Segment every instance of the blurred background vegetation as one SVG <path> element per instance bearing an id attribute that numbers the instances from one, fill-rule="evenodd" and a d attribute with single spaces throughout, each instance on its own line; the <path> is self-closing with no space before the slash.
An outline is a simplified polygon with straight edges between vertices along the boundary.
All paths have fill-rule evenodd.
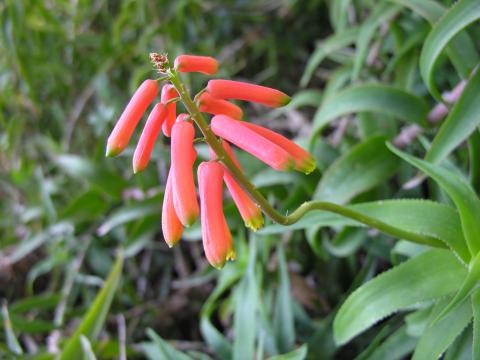
<path id="1" fill-rule="evenodd" d="M 87 359 L 133 358 L 166 359 L 261 359 L 293 351 L 291 359 L 310 359 L 368 359 L 373 346 L 397 329 L 401 320 L 396 316 L 341 348 L 334 345 L 332 333 L 333 314 L 350 291 L 409 252 L 406 246 L 394 247 L 394 239 L 376 232 L 340 225 L 334 227 L 304 226 L 305 231 L 285 232 L 269 226 L 257 234 L 246 231 L 232 202 L 226 199 L 225 210 L 235 241 L 239 259 L 217 272 L 204 259 L 198 224 L 186 232 L 181 244 L 169 250 L 160 233 L 161 206 L 169 156 L 168 140 L 161 140 L 156 146 L 152 162 L 145 172 L 134 177 L 131 168 L 132 144 L 119 159 L 104 158 L 106 137 L 134 90 L 144 79 L 155 77 L 148 56 L 149 52 L 167 52 L 171 59 L 183 53 L 215 56 L 221 63 L 219 77 L 236 78 L 275 87 L 295 96 L 286 109 L 271 111 L 246 103 L 246 118 L 298 139 L 311 136 L 311 120 L 323 99 L 351 83 L 352 66 L 363 45 L 366 59 L 357 81 L 381 81 L 412 91 L 434 106 L 418 74 L 418 53 L 429 26 L 425 20 L 406 9 L 391 10 L 390 5 L 367 0 L 206 0 L 70 0 L 2 0 L 0 6 L 0 295 L 3 299 L 0 328 L 0 358 L 48 358 L 63 348 L 87 315 L 99 290 L 119 281 L 110 309 L 97 304 L 95 339 L 82 338 L 81 346 Z M 278 208 L 286 211 L 315 196 L 341 203 L 426 195 L 422 187 L 405 190 L 399 185 L 415 175 L 384 148 L 384 138 L 398 134 L 402 125 L 394 118 L 381 122 L 376 114 L 364 113 L 357 117 L 347 116 L 335 121 L 317 142 L 314 154 L 320 169 L 309 176 L 273 172 L 245 155 L 239 157 L 251 179 Z M 450 89 L 460 80 L 449 66 L 437 79 L 443 88 Z M 344 164 L 318 189 L 322 173 L 341 156 Z M 105 284 L 117 256 L 124 259 L 121 275 Z M 197 75 L 185 78 L 193 89 L 200 90 L 207 77 Z M 362 24 L 372 31 L 364 31 L 366 44 L 351 45 Z M 317 47 L 318 42 L 335 33 L 343 37 Z M 402 343 L 406 355 L 416 342 Z M 388 165 L 371 167 L 372 161 Z M 199 157 L 207 154 L 200 146 Z M 350 176 L 358 182 L 345 182 Z"/>

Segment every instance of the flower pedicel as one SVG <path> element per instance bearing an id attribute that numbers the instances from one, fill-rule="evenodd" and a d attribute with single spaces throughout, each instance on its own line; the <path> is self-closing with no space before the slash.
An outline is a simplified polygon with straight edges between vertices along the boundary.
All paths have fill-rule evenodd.
<path id="1" fill-rule="evenodd" d="M 160 102 L 152 109 L 141 135 L 133 159 L 134 172 L 142 171 L 147 166 L 156 140 L 161 128 L 166 136 L 171 136 L 171 166 L 166 184 L 162 209 L 162 232 L 168 245 L 173 246 L 180 240 L 184 226 L 191 226 L 201 214 L 203 245 L 207 260 L 215 267 L 221 268 L 227 260 L 233 260 L 235 256 L 232 237 L 223 213 L 223 180 L 226 185 L 246 225 L 255 231 L 263 225 L 263 217 L 260 208 L 254 200 L 256 191 L 246 178 L 230 147 L 229 142 L 250 153 L 276 170 L 287 170 L 294 169 L 308 174 L 315 169 L 315 162 L 311 155 L 289 139 L 266 128 L 240 120 L 244 116 L 240 107 L 226 100 L 231 99 L 256 102 L 271 107 L 283 106 L 290 101 L 290 97 L 282 92 L 272 88 L 230 80 L 210 80 L 206 89 L 202 90 L 192 101 L 179 77 L 179 72 L 197 72 L 207 74 L 216 74 L 219 63 L 213 58 L 204 56 L 182 55 L 176 58 L 172 69 L 165 55 L 151 54 L 151 58 L 158 71 L 163 75 L 158 81 L 169 81 L 162 88 Z M 146 80 L 137 90 L 118 121 L 107 141 L 107 156 L 117 155 L 125 149 L 134 130 L 143 115 L 158 93 L 158 82 L 154 80 Z M 194 145 L 198 141 L 205 141 L 210 147 L 211 160 L 200 164 L 197 172 L 200 200 L 199 207 L 193 173 L 193 168 L 197 156 Z M 176 114 L 176 101 L 182 100 L 189 114 Z M 208 125 L 201 113 L 214 114 Z M 203 138 L 195 139 L 195 124 L 201 131 Z"/>

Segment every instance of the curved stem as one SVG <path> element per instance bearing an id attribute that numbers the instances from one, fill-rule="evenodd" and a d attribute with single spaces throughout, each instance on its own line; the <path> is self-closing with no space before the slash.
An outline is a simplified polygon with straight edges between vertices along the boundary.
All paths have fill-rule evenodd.
<path id="1" fill-rule="evenodd" d="M 305 202 L 289 215 L 284 215 L 278 212 L 256 188 L 235 164 L 223 147 L 221 143 L 212 131 L 197 106 L 188 93 L 175 70 L 172 69 L 168 71 L 169 79 L 176 89 L 183 103 L 205 138 L 205 142 L 209 145 L 216 154 L 218 159 L 226 168 L 238 183 L 249 195 L 268 217 L 277 223 L 284 225 L 290 225 L 295 223 L 301 219 L 307 212 L 314 210 L 321 210 L 335 213 L 354 220 L 392 236 L 413 242 L 438 247 L 446 247 L 442 242 L 433 237 L 418 234 L 400 229 L 346 207 L 332 203 L 320 201 L 313 201 Z"/>

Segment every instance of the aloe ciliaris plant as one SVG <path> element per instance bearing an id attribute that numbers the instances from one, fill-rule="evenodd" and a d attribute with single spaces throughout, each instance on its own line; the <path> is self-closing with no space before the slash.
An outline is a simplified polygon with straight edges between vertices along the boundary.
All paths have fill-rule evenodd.
<path id="1" fill-rule="evenodd" d="M 183 55 L 176 58 L 173 67 L 165 56 L 153 54 L 153 62 L 162 77 L 156 81 L 148 80 L 140 87 L 109 138 L 107 154 L 115 155 L 125 147 L 134 127 L 158 91 L 157 81 L 165 81 L 160 102 L 152 109 L 134 156 L 134 172 L 142 170 L 146 165 L 160 128 L 172 139 L 172 167 L 167 181 L 162 222 L 165 240 L 172 246 L 180 239 L 183 226 L 191 226 L 200 212 L 205 253 L 211 264 L 220 267 L 235 256 L 232 239 L 222 212 L 222 178 L 224 179 L 247 226 L 257 231 L 263 224 L 261 211 L 279 225 L 269 225 L 259 233 L 264 234 L 334 224 L 350 227 L 367 226 L 401 240 L 398 247 L 407 260 L 362 285 L 350 294 L 337 312 L 333 325 L 336 344 L 345 344 L 378 322 L 398 311 L 410 311 L 403 324 L 385 338 L 381 332 L 378 340 L 384 343 L 364 353 L 365 358 L 382 358 L 383 353 L 398 359 L 412 351 L 414 359 L 437 359 L 461 336 L 474 359 L 480 359 L 480 292 L 477 288 L 480 280 L 480 201 L 477 195 L 480 175 L 479 163 L 480 81 L 478 46 L 467 30 L 480 19 L 480 1 L 462 0 L 447 10 L 434 1 L 394 0 L 382 4 L 359 29 L 347 29 L 340 21 L 336 24 L 337 32 L 323 43 L 313 55 L 301 80 L 303 86 L 308 84 L 323 59 L 355 42 L 356 54 L 351 68 L 345 67 L 335 87 L 339 88 L 349 81 L 353 84 L 341 90 L 330 88 L 314 118 L 310 149 L 315 150 L 319 134 L 333 119 L 357 112 L 362 128 L 379 122 L 366 114 L 377 113 L 411 122 L 395 137 L 375 136 L 367 139 L 325 173 L 313 200 L 304 203 L 288 215 L 283 215 L 269 203 L 244 174 L 228 143 L 247 151 L 277 170 L 295 169 L 308 174 L 316 168 L 313 157 L 293 142 L 270 130 L 241 120 L 244 112 L 227 99 L 253 101 L 271 107 L 286 106 L 291 98 L 277 90 L 229 80 L 213 80 L 192 99 L 180 77 L 180 72 L 199 72 L 210 75 L 217 73 L 218 65 L 214 58 Z M 397 71 L 407 77 L 393 87 L 370 82 L 355 84 L 361 79 L 364 62 L 374 63 L 375 59 L 367 58 L 368 46 L 378 26 L 397 17 L 403 11 L 412 11 L 430 22 L 431 28 L 408 40 L 403 39 L 399 25 L 391 24 L 399 49 L 386 72 Z M 344 205 L 356 194 L 381 182 L 398 169 L 399 163 L 396 156 L 420 171 L 407 187 L 419 186 L 428 177 L 449 200 L 443 202 L 415 199 L 388 200 Z M 437 68 L 444 59 L 444 54 L 457 71 L 460 81 L 452 93 L 442 95 L 438 89 Z M 448 156 L 467 140 L 470 159 L 470 179 L 449 163 Z M 198 206 L 192 169 L 196 157 L 195 142 L 206 142 L 211 150 L 211 160 L 198 166 L 198 179 L 201 207 Z M 412 82 L 417 64 L 425 87 L 438 103 L 429 113 L 427 104 L 413 90 Z M 423 160 L 400 150 L 419 137 L 426 151 Z M 369 179 L 355 169 L 355 161 L 366 160 L 369 155 L 375 159 Z M 352 176 L 359 176 L 359 182 L 347 189 L 341 188 L 343 180 L 338 178 L 350 165 Z M 431 142 L 421 135 L 446 116 Z M 182 102 L 187 112 L 176 117 L 176 102 Z M 402 57 L 409 57 L 403 70 L 395 67 Z M 419 58 L 410 50 L 423 41 Z M 348 2 L 339 2 L 332 8 L 342 11 Z M 209 124 L 201 113 L 214 114 Z M 199 128 L 201 137 L 196 139 L 193 123 Z M 372 48 L 369 56 L 378 56 Z M 416 244 L 407 248 L 405 241 Z M 381 176 L 372 180 L 377 171 Z"/>

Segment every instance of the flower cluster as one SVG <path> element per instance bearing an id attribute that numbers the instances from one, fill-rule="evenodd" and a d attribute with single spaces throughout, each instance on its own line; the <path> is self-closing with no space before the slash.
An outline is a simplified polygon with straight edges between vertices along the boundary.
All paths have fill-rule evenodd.
<path id="1" fill-rule="evenodd" d="M 227 261 L 235 258 L 232 237 L 223 213 L 223 183 L 224 181 L 247 227 L 257 231 L 264 223 L 261 210 L 232 172 L 244 174 L 230 147 L 230 143 L 251 154 L 276 170 L 287 170 L 294 169 L 308 174 L 316 168 L 315 161 L 309 153 L 285 137 L 266 128 L 242 120 L 243 112 L 241 108 L 227 100 L 232 99 L 254 102 L 271 107 L 279 107 L 289 103 L 290 97 L 282 92 L 271 88 L 237 81 L 214 79 L 195 97 L 195 103 L 191 100 L 179 78 L 178 72 L 197 72 L 210 75 L 217 73 L 218 63 L 214 58 L 204 56 L 180 55 L 175 60 L 171 69 L 165 56 L 152 53 L 151 58 L 159 63 L 156 68 L 167 75 L 159 80 L 147 80 L 142 83 L 126 107 L 108 139 L 106 156 L 115 156 L 124 150 L 141 118 L 158 94 L 160 80 L 170 81 L 161 88 L 160 102 L 154 105 L 148 117 L 133 156 L 133 173 L 144 170 L 148 164 L 155 142 L 161 130 L 166 137 L 171 137 L 171 164 L 166 184 L 162 210 L 162 229 L 165 240 L 170 247 L 180 240 L 184 227 L 190 227 L 201 215 L 202 237 L 206 257 L 213 266 L 220 268 Z M 197 172 L 200 206 L 198 202 L 193 168 L 197 155 L 194 145 L 196 141 L 194 124 L 198 125 L 210 149 L 211 160 L 199 164 Z M 176 101 L 183 101 L 189 113 L 177 114 Z M 204 122 L 202 112 L 213 115 L 209 126 L 200 127 L 200 121 Z M 218 142 L 217 153 L 212 148 L 212 141 Z M 230 160 L 230 169 L 224 161 L 227 156 Z"/>

